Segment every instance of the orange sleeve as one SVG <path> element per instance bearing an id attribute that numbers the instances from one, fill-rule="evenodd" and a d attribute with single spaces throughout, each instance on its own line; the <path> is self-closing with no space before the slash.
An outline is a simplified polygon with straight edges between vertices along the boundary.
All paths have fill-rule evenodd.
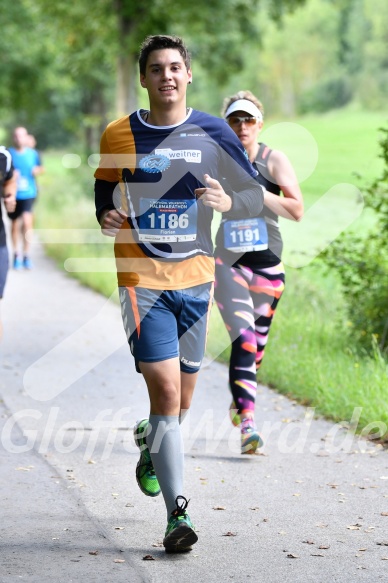
<path id="1" fill-rule="evenodd" d="M 94 177 L 98 179 L 104 180 L 110 182 L 119 182 L 119 174 L 109 145 L 108 136 L 108 128 L 106 128 L 102 135 L 100 143 L 100 157 L 99 166 L 95 172 Z"/>

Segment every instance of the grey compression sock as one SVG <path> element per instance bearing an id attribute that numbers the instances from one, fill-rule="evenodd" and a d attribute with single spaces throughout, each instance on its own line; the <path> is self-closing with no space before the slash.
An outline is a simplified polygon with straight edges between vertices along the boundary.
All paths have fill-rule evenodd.
<path id="1" fill-rule="evenodd" d="M 179 424 L 182 424 L 186 417 L 189 413 L 189 410 L 187 409 L 181 409 L 179 416 Z"/>
<path id="2" fill-rule="evenodd" d="M 177 496 L 183 494 L 183 482 L 184 460 L 183 442 L 179 422 L 179 416 L 150 415 L 149 421 L 152 428 L 147 436 L 146 440 L 156 474 L 166 505 L 168 518 L 176 507 L 175 500 Z"/>

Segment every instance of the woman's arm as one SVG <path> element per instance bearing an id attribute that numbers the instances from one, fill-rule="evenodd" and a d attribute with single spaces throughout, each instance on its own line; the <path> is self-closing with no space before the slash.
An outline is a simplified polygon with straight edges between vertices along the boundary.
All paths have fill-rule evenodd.
<path id="1" fill-rule="evenodd" d="M 265 190 L 264 199 L 265 206 L 278 215 L 291 220 L 298 221 L 302 220 L 304 209 L 303 198 L 295 172 L 287 156 L 282 152 L 278 150 L 273 150 L 270 155 L 268 162 L 268 169 L 270 174 L 279 186 L 284 196 L 279 196 Z"/>

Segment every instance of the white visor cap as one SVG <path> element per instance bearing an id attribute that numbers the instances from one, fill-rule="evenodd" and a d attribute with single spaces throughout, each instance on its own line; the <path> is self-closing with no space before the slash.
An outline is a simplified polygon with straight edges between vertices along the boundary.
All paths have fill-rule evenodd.
<path id="1" fill-rule="evenodd" d="M 247 113 L 254 117 L 258 118 L 261 121 L 263 121 L 263 116 L 261 112 L 258 108 L 252 101 L 245 99 L 240 99 L 233 102 L 227 109 L 224 115 L 225 118 L 230 117 L 228 116 L 237 111 L 242 111 Z"/>

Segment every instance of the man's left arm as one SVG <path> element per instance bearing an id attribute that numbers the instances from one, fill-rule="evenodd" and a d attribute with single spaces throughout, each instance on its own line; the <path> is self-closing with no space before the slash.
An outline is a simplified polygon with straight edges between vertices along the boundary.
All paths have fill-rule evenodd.
<path id="1" fill-rule="evenodd" d="M 261 212 L 264 206 L 264 189 L 253 177 L 244 184 L 242 189 L 237 191 L 234 189 L 231 193 L 232 204 L 230 210 L 225 213 L 225 218 L 234 219 L 249 218 L 258 216 Z"/>
<path id="2" fill-rule="evenodd" d="M 45 172 L 45 168 L 41 162 L 41 158 L 38 152 L 36 150 L 35 153 L 35 163 L 32 169 L 31 174 L 35 177 Z"/>
<path id="3" fill-rule="evenodd" d="M 247 181 L 244 189 L 237 192 L 231 191 L 226 192 L 219 181 L 205 174 L 204 178 L 208 186 L 196 189 L 195 192 L 197 198 L 200 198 L 204 205 L 210 207 L 219 212 L 224 213 L 226 218 L 234 219 L 255 217 L 260 214 L 264 204 L 264 196 L 263 189 L 259 183 L 253 178 Z"/>
<path id="4" fill-rule="evenodd" d="M 239 139 L 225 122 L 221 143 L 220 156 L 220 172 L 224 179 L 221 184 L 228 184 L 228 194 L 232 200 L 231 208 L 225 211 L 225 218 L 234 219 L 238 219 L 249 218 L 257 216 L 261 213 L 264 205 L 264 190 L 257 180 L 258 173 L 249 160 L 246 151 Z"/>

